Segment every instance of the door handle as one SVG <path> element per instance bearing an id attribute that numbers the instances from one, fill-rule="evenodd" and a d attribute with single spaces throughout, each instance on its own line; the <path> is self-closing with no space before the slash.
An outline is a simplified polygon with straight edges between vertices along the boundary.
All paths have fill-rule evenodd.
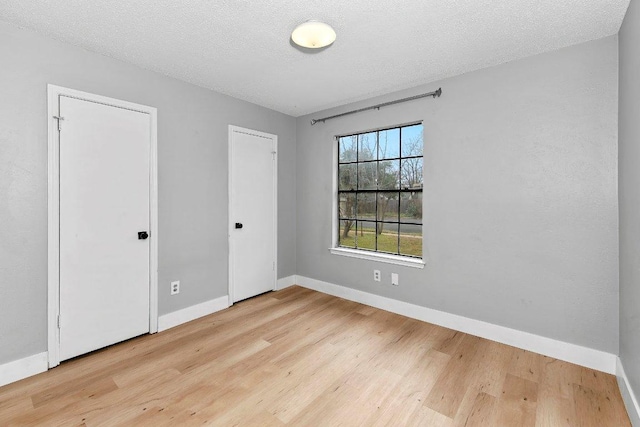
<path id="1" fill-rule="evenodd" d="M 144 240 L 148 238 L 149 236 L 148 232 L 144 231 L 140 231 L 139 233 L 138 231 L 138 239 L 140 240 Z"/>
<path id="2" fill-rule="evenodd" d="M 235 228 L 237 229 L 241 229 L 243 228 L 243 224 L 241 223 L 237 223 L 239 222 L 235 223 Z"/>

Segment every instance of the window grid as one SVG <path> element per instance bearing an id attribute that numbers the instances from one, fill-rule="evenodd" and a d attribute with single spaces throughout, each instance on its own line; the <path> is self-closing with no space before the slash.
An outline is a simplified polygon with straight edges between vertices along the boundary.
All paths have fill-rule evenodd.
<path id="1" fill-rule="evenodd" d="M 422 179 L 422 123 L 417 123 L 409 125 L 375 130 L 375 158 L 360 158 L 364 136 L 371 136 L 374 132 L 370 132 L 341 136 L 337 138 L 338 188 L 338 245 L 342 247 L 418 258 L 422 258 L 422 221 L 402 220 L 402 207 L 403 195 L 409 195 L 408 201 L 414 200 L 413 197 L 422 193 L 423 184 Z M 402 146 L 404 139 L 403 135 L 405 128 L 420 125 L 419 131 L 420 155 L 412 154 L 404 155 Z M 403 168 L 405 160 L 420 160 L 420 186 L 403 187 Z M 398 129 L 398 157 L 381 157 L 381 133 Z M 419 229 L 420 249 L 410 253 L 403 251 L 401 241 L 403 235 L 402 226 L 411 226 L 415 229 Z M 392 164 L 394 161 L 398 165 L 395 178 L 395 186 L 388 188 L 381 184 L 381 163 Z M 375 189 L 361 189 L 361 168 L 365 165 L 375 165 Z M 395 226 L 392 235 L 396 235 L 394 251 L 387 245 L 383 248 L 380 242 L 380 238 L 385 230 L 385 226 Z M 373 218 L 361 215 L 361 202 L 364 211 L 365 203 L 360 195 L 375 194 Z M 340 167 L 346 165 L 355 165 L 355 173 L 349 189 L 342 188 L 341 173 L 346 170 Z M 355 162 L 352 157 L 341 161 L 342 145 L 343 140 L 350 141 L 353 147 L 355 137 Z M 366 223 L 373 224 L 373 247 L 364 247 L 364 229 L 369 235 L 372 230 L 365 227 Z M 348 237 L 350 230 L 354 230 L 353 244 L 343 244 L 343 233 L 346 229 Z M 395 220 L 385 216 L 391 202 L 395 205 Z M 395 198 L 387 198 L 385 207 L 380 206 L 384 194 L 394 194 Z M 419 203 L 420 219 L 422 197 L 416 199 Z M 348 197 L 352 197 L 350 207 Z M 341 208 L 344 200 L 345 209 Z M 345 212 L 349 207 L 351 211 Z M 361 243 L 358 237 L 362 237 Z"/>

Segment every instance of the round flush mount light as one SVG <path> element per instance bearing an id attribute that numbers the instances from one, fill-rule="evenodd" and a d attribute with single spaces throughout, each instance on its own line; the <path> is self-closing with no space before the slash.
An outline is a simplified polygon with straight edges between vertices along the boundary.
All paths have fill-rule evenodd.
<path id="1" fill-rule="evenodd" d="M 317 21 L 307 21 L 297 26 L 291 34 L 291 39 L 298 45 L 305 48 L 316 49 L 325 47 L 330 45 L 336 40 L 336 33 L 332 27 L 325 23 Z"/>

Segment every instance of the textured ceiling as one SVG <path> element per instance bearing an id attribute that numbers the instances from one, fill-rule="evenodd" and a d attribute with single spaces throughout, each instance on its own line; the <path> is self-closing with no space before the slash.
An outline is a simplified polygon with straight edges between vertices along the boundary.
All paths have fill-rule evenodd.
<path id="1" fill-rule="evenodd" d="M 382 94 L 566 46 L 615 34 L 619 29 L 630 0 L 392 0 L 329 0 L 320 2 L 308 0 L 92 0 L 0 0 L 0 19 L 20 25 L 69 43 L 183 80 L 295 116 Z M 300 23 L 309 19 L 324 20 L 336 29 L 337 39 L 333 46 L 313 54 L 301 52 L 290 44 L 290 32 Z"/>

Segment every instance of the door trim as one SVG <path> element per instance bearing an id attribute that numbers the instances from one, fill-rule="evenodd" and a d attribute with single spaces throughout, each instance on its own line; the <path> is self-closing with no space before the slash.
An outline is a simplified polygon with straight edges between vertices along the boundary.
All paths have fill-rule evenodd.
<path id="1" fill-rule="evenodd" d="M 276 290 L 278 265 L 278 184 L 277 180 L 278 172 L 278 136 L 273 134 L 266 133 L 233 125 L 229 125 L 228 146 L 228 275 L 229 279 L 228 290 L 229 306 L 233 306 L 234 296 L 233 259 L 233 243 L 231 239 L 235 224 L 233 221 L 231 209 L 232 188 L 232 173 L 233 169 L 232 152 L 232 148 L 233 132 L 243 133 L 273 140 L 275 153 L 273 173 L 273 194 L 274 208 L 273 212 L 274 230 L 274 257 L 273 286 L 272 290 Z"/>
<path id="2" fill-rule="evenodd" d="M 87 101 L 149 114 L 150 120 L 150 209 L 149 216 L 150 234 L 149 238 L 150 250 L 150 260 L 149 283 L 150 287 L 149 322 L 150 333 L 158 332 L 158 199 L 157 176 L 157 112 L 156 108 L 48 84 L 47 88 L 48 104 L 47 116 L 48 130 L 48 367 L 52 368 L 60 364 L 60 355 L 59 351 L 60 339 L 58 326 L 60 278 L 60 238 L 59 227 L 60 221 L 59 210 L 60 206 L 59 179 L 60 168 L 59 159 L 59 142 L 58 121 L 53 116 L 59 116 L 59 104 L 58 100 L 60 95 Z"/>

